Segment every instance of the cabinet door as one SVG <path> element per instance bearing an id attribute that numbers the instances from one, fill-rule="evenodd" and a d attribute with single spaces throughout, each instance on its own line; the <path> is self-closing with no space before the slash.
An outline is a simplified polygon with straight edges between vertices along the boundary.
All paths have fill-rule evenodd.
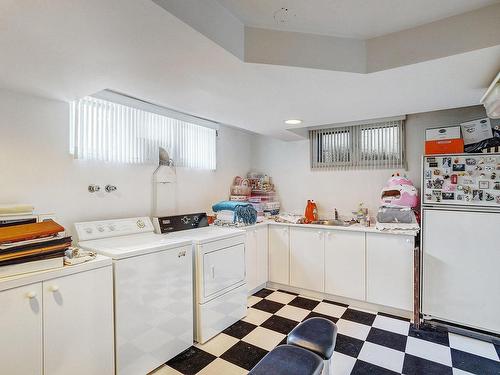
<path id="1" fill-rule="evenodd" d="M 330 230 L 326 232 L 325 243 L 325 292 L 336 295 L 361 300 L 365 300 L 365 234 L 358 232 L 336 231 Z"/>
<path id="2" fill-rule="evenodd" d="M 0 292 L 0 374 L 19 375 L 38 375 L 42 373 L 42 289 L 41 283 L 37 283 Z"/>
<path id="3" fill-rule="evenodd" d="M 324 292 L 324 231 L 320 230 L 301 228 L 290 228 L 290 285 L 319 292 Z"/>
<path id="4" fill-rule="evenodd" d="M 256 229 L 257 245 L 257 286 L 262 285 L 268 281 L 268 230 L 267 225 L 263 227 L 259 227 Z"/>
<path id="5" fill-rule="evenodd" d="M 247 287 L 248 291 L 253 291 L 258 285 L 258 280 L 257 271 L 258 273 L 257 254 L 258 247 L 257 242 L 257 233 L 256 229 L 247 229 L 246 235 L 245 246 L 245 253 L 246 275 L 246 279 Z"/>
<path id="6" fill-rule="evenodd" d="M 366 238 L 367 274 L 367 301 L 379 304 L 411 311 L 413 310 L 413 259 L 414 237 L 408 236 L 389 234 L 367 233 Z"/>
<path id="7" fill-rule="evenodd" d="M 43 282 L 44 368 L 44 375 L 63 375 L 114 374 L 114 341 L 113 318 L 113 291 L 112 266 L 101 268 L 54 279 Z"/>
<path id="8" fill-rule="evenodd" d="M 290 259 L 289 238 L 289 230 L 288 226 L 270 225 L 269 228 L 269 281 L 289 285 L 289 263 Z"/>

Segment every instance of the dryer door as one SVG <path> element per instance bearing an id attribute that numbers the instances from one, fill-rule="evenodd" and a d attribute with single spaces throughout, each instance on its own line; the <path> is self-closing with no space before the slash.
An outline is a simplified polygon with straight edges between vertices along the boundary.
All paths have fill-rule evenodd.
<path id="1" fill-rule="evenodd" d="M 245 279 L 245 247 L 243 243 L 240 243 L 230 246 L 204 253 L 203 258 L 203 297 L 205 301 L 215 297 L 244 283 Z"/>

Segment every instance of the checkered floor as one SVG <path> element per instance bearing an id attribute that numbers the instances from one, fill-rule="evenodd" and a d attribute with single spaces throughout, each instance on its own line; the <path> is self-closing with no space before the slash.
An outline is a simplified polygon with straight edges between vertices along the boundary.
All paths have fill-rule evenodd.
<path id="1" fill-rule="evenodd" d="M 325 300 L 321 301 L 282 291 L 263 289 L 249 298 L 248 315 L 202 346 L 197 344 L 171 360 L 167 364 L 156 371 L 154 375 L 188 374 L 223 375 L 233 375 L 245 374 L 269 351 L 279 344 L 286 342 L 286 335 L 301 321 L 310 317 L 319 316 L 329 319 L 337 324 L 339 331 L 332 363 L 334 375 L 353 374 L 393 374 L 420 375 L 447 374 L 460 375 L 471 374 L 500 374 L 500 346 L 442 331 L 415 331 L 408 320 L 381 313 L 363 311 L 341 304 Z"/>

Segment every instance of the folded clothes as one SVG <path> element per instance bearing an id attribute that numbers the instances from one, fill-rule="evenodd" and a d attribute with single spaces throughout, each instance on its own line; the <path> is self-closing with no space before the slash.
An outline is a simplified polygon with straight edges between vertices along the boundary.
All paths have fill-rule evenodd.
<path id="1" fill-rule="evenodd" d="M 217 219 L 221 221 L 234 223 L 233 222 L 235 221 L 235 213 L 232 211 L 227 210 L 223 210 L 218 212 L 217 213 Z"/>

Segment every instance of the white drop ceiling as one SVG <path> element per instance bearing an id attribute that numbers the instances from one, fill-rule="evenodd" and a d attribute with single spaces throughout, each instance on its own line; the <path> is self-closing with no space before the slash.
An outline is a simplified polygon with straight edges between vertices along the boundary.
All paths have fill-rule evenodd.
<path id="1" fill-rule="evenodd" d="M 48 1 L 0 1 L 0 88 L 28 93 L 57 100 L 70 100 L 106 89 L 116 90 L 154 103 L 251 131 L 284 139 L 294 139 L 283 120 L 296 117 L 304 121 L 299 127 L 384 117 L 478 104 L 479 100 L 500 67 L 500 45 L 443 58 L 368 74 L 361 74 L 283 66 L 245 63 L 223 48 L 149 0 L 54 0 Z"/>

